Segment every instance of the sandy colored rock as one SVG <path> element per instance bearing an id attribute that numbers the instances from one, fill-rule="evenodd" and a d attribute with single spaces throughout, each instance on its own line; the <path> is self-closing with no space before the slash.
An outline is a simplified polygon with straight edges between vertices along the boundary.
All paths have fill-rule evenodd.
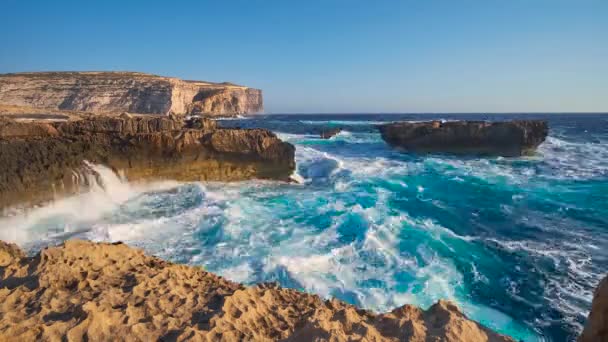
<path id="1" fill-rule="evenodd" d="M 55 127 L 48 123 L 38 122 L 32 123 L 20 122 L 12 120 L 4 119 L 0 117 L 0 137 L 6 138 L 27 137 L 52 137 L 60 135 Z"/>
<path id="2" fill-rule="evenodd" d="M 25 106 L 54 110 L 84 111 L 98 113 L 118 113 L 123 112 L 161 114 L 202 114 L 210 116 L 230 116 L 260 112 L 264 109 L 261 90 L 228 83 L 215 83 L 200 81 L 190 81 L 135 72 L 33 72 L 28 73 L 0 74 L 0 105 Z"/>
<path id="3" fill-rule="evenodd" d="M 579 338 L 579 342 L 608 342 L 608 275 L 599 284 L 595 291 L 591 310 L 582 334 Z"/>
<path id="4" fill-rule="evenodd" d="M 26 258 L 21 254 L 0 266 L 0 340 L 39 341 L 67 340 L 72 341 L 151 341 L 155 340 L 236 341 L 512 341 L 512 339 L 497 334 L 466 318 L 455 305 L 442 300 L 425 311 L 408 304 L 385 314 L 376 314 L 336 300 L 325 301 L 316 296 L 270 284 L 247 287 L 231 282 L 199 268 L 169 263 L 122 244 L 95 243 L 75 240 L 68 241 L 62 246 L 44 249 L 34 257 Z M 0 255 L 16 254 L 14 246 L 0 243 Z"/>

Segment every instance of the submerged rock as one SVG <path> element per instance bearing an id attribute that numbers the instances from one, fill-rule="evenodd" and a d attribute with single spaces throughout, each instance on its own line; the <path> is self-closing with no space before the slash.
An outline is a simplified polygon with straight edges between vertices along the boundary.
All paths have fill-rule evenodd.
<path id="1" fill-rule="evenodd" d="M 328 139 L 338 134 L 342 131 L 342 128 L 335 128 L 333 129 L 325 130 L 321 132 L 320 137 L 323 139 Z"/>
<path id="2" fill-rule="evenodd" d="M 118 113 L 122 112 L 160 114 L 202 114 L 210 116 L 231 116 L 259 112 L 263 110 L 262 90 L 226 83 L 215 83 L 200 81 L 191 81 L 136 72 L 33 72 L 28 73 L 0 74 L 0 104 L 41 108 L 52 110 L 69 110 L 102 113 Z"/>
<path id="3" fill-rule="evenodd" d="M 169 263 L 121 243 L 108 244 L 74 240 L 65 242 L 62 246 L 46 248 L 33 257 L 27 257 L 12 245 L 0 243 L 0 340 L 135 341 L 182 340 L 211 341 L 410 341 L 514 341 L 508 337 L 497 334 L 469 319 L 452 303 L 440 300 L 426 311 L 411 305 L 405 305 L 385 314 L 377 314 L 334 299 L 325 301 L 317 296 L 291 289 L 284 289 L 275 284 L 264 284 L 248 287 L 229 281 L 199 268 Z"/>
<path id="4" fill-rule="evenodd" d="M 608 342 L 608 275 L 599 284 L 595 291 L 591 310 L 584 328 L 583 332 L 579 338 L 579 342 Z"/>
<path id="5" fill-rule="evenodd" d="M 0 208 L 21 203 L 36 202 L 51 199 L 58 195 L 73 193 L 95 181 L 95 177 L 91 178 L 86 162 L 103 164 L 124 175 L 128 180 L 141 179 L 171 179 L 183 181 L 209 180 L 216 181 L 227 181 L 253 179 L 263 179 L 288 180 L 295 167 L 293 146 L 280 140 L 274 133 L 266 130 L 222 129 L 213 120 L 200 118 L 185 121 L 164 116 L 144 116 L 130 117 L 122 116 L 95 116 L 73 121 L 48 123 L 32 122 L 22 122 L 6 119 L 0 120 Z"/>
<path id="6" fill-rule="evenodd" d="M 533 152 L 545 139 L 548 134 L 548 126 L 546 121 L 538 120 L 516 120 L 505 122 L 463 121 L 447 122 L 434 121 L 428 122 L 399 122 L 386 124 L 378 126 L 383 139 L 392 146 L 407 151 L 422 153 L 442 153 L 488 155 L 519 156 Z"/>

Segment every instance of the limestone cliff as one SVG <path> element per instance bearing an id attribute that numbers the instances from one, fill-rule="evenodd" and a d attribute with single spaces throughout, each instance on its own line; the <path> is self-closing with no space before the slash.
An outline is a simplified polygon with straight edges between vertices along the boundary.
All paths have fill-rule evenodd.
<path id="1" fill-rule="evenodd" d="M 268 284 L 247 287 L 227 280 L 199 268 L 173 264 L 151 256 L 120 243 L 110 244 L 79 241 L 68 241 L 62 246 L 44 249 L 34 257 L 27 257 L 16 246 L 0 241 L 0 340 L 13 341 L 371 341 L 384 342 L 411 341 L 415 342 L 434 341 L 509 342 L 513 339 L 495 333 L 468 318 L 451 302 L 440 301 L 426 310 L 410 305 L 405 305 L 385 314 L 378 314 L 335 300 L 323 300 L 317 296 Z"/>
<path id="2" fill-rule="evenodd" d="M 207 116 L 229 116 L 261 112 L 263 108 L 262 90 L 226 83 L 214 83 L 198 81 L 190 81 L 135 72 L 39 72 L 35 73 L 0 74 L 0 104 L 4 105 L 23 106 L 59 110 L 85 111 L 99 113 L 112 113 L 121 112 L 161 114 L 175 113 L 180 114 L 203 114 Z"/>

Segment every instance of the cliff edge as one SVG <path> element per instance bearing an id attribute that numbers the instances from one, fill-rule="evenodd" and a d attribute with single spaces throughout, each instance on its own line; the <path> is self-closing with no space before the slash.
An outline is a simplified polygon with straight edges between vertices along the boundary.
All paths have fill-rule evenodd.
<path id="1" fill-rule="evenodd" d="M 199 114 L 209 116 L 230 116 L 254 113 L 263 111 L 262 90 L 226 83 L 215 83 L 200 81 L 191 81 L 134 72 L 33 72 L 26 73 L 0 74 L 0 104 L 5 105 L 41 108 L 52 110 L 62 110 L 83 111 L 99 113 L 115 113 L 126 112 L 146 114 Z"/>
<path id="2" fill-rule="evenodd" d="M 110 244 L 72 240 L 61 246 L 46 248 L 34 257 L 27 257 L 17 246 L 0 241 L 0 340 L 40 341 L 44 340 L 95 341 L 185 341 L 354 341 L 514 341 L 508 337 L 499 335 L 470 320 L 452 303 L 441 300 L 425 311 L 408 304 L 384 314 L 376 314 L 336 300 L 325 301 L 317 296 L 269 284 L 262 284 L 250 287 L 231 282 L 199 268 L 166 262 L 120 243 Z"/>

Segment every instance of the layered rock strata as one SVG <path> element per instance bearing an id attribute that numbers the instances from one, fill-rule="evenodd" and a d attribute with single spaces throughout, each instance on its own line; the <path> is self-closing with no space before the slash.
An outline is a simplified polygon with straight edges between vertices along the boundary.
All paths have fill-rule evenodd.
<path id="1" fill-rule="evenodd" d="M 514 341 L 507 337 L 499 335 L 470 320 L 451 302 L 440 301 L 425 311 L 407 304 L 385 314 L 376 314 L 336 300 L 323 300 L 317 296 L 268 284 L 247 287 L 231 282 L 199 268 L 169 263 L 122 244 L 95 243 L 75 240 L 66 242 L 61 246 L 44 249 L 34 257 L 27 257 L 14 245 L 0 242 L 0 340 L 38 341 L 44 340 L 93 341 L 280 341 Z"/>
<path id="2" fill-rule="evenodd" d="M 198 118 L 185 121 L 177 117 L 123 115 L 119 117 L 95 116 L 67 122 L 22 122 L 0 117 L 0 208 L 21 203 L 32 203 L 51 199 L 61 195 L 73 193 L 97 180 L 87 163 L 103 164 L 124 175 L 128 180 L 147 179 L 171 179 L 185 181 L 228 181 L 254 179 L 288 180 L 295 167 L 294 154 L 295 149 L 291 144 L 283 142 L 271 132 L 263 129 L 224 129 L 216 127 L 216 121 Z"/>
<path id="3" fill-rule="evenodd" d="M 214 83 L 199 81 L 186 81 L 180 79 L 133 72 L 41 72 L 37 73 L 0 74 L 0 105 L 25 106 L 55 110 L 85 111 L 99 113 L 118 113 L 122 112 L 164 114 L 203 114 L 209 116 L 229 116 L 261 112 L 263 108 L 262 90 L 226 83 Z"/>
<path id="4" fill-rule="evenodd" d="M 538 120 L 518 120 L 505 122 L 461 121 L 447 122 L 434 121 L 428 122 L 400 122 L 378 125 L 382 137 L 388 144 L 401 150 L 419 153 L 440 153 L 463 154 L 513 156 L 519 156 L 532 153 L 545 139 L 548 134 L 548 125 L 546 121 Z"/>

